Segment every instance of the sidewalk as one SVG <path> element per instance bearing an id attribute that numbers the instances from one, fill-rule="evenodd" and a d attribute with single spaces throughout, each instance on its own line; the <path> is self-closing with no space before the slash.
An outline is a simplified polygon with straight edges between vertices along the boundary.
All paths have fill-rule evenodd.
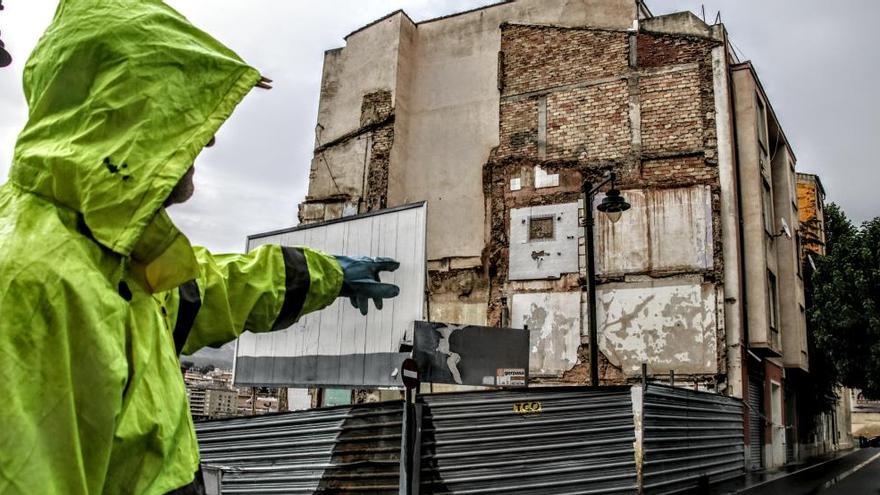
<path id="1" fill-rule="evenodd" d="M 750 495 L 777 494 L 794 495 L 800 493 L 807 494 L 815 491 L 817 486 L 832 472 L 845 470 L 857 464 L 872 452 L 877 453 L 879 449 L 863 449 L 856 448 L 837 452 L 827 455 L 813 458 L 803 463 L 790 465 L 775 471 L 759 471 L 748 473 L 743 477 L 718 485 L 713 491 L 720 494 L 737 494 Z"/>

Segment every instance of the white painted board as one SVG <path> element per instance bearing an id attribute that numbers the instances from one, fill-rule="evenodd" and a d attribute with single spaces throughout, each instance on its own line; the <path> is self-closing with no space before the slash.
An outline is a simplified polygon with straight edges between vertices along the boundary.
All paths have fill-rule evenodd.
<path id="1" fill-rule="evenodd" d="M 511 209 L 510 237 L 509 280 L 555 279 L 566 273 L 576 273 L 578 269 L 578 239 L 581 230 L 578 223 L 578 202 Z M 531 224 L 536 221 L 552 222 L 552 229 L 545 229 L 546 237 L 536 238 L 531 234 Z"/>
<path id="2" fill-rule="evenodd" d="M 396 369 L 407 355 L 399 352 L 401 341 L 411 341 L 412 322 L 424 319 L 426 211 L 425 202 L 352 217 L 248 237 L 248 250 L 271 243 L 289 246 L 306 246 L 332 254 L 392 257 L 400 262 L 400 268 L 394 272 L 382 272 L 382 280 L 400 286 L 400 296 L 385 301 L 383 310 L 378 311 L 372 305 L 366 318 L 345 299 L 340 299 L 323 310 L 307 315 L 288 329 L 258 334 L 247 332 L 239 339 L 236 351 L 235 382 L 240 385 L 303 387 L 315 386 L 355 387 L 400 386 L 399 373 L 395 374 Z"/>

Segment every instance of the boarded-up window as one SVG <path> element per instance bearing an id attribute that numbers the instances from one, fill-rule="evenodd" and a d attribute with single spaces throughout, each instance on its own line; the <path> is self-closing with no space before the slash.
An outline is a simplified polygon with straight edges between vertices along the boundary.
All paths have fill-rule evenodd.
<path id="1" fill-rule="evenodd" d="M 554 217 L 550 216 L 543 216 L 541 217 L 532 217 L 529 221 L 529 241 L 544 240 L 550 240 L 554 239 Z"/>

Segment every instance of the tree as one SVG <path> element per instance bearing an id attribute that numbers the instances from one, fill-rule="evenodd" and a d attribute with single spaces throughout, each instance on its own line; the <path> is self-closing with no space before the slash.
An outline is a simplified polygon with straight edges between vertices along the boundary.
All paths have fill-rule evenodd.
<path id="1" fill-rule="evenodd" d="M 846 387 L 861 389 L 867 398 L 880 400 L 880 216 L 864 223 L 861 227 L 855 227 L 836 204 L 829 204 L 825 211 L 826 255 L 816 259 L 816 269 L 810 280 L 808 321 L 818 356 L 811 355 L 811 368 L 814 360 L 827 360 L 825 372 L 834 374 L 833 378 Z"/>

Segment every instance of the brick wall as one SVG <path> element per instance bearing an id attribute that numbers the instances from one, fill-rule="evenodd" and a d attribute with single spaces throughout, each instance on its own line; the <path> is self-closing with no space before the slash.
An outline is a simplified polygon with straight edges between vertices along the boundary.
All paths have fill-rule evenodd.
<path id="1" fill-rule="evenodd" d="M 628 91 L 626 81 L 620 80 L 598 85 L 574 89 L 570 91 L 551 93 L 547 98 L 547 158 L 554 159 L 576 158 L 586 160 L 604 160 L 621 159 L 629 152 L 631 138 L 628 114 Z"/>
<path id="2" fill-rule="evenodd" d="M 696 183 L 714 183 L 717 179 L 717 168 L 707 166 L 704 158 L 698 154 L 643 161 L 641 171 L 646 182 L 658 185 L 676 184 L 685 181 Z"/>
<path id="3" fill-rule="evenodd" d="M 701 148 L 703 143 L 703 128 L 702 103 L 700 97 L 700 74 L 697 68 L 642 77 L 638 80 L 641 105 L 641 118 L 642 150 L 647 153 L 665 153 L 694 150 Z"/>
<path id="4" fill-rule="evenodd" d="M 707 53 L 718 42 L 690 36 L 653 33 L 639 33 L 637 37 L 637 47 L 638 67 L 643 68 L 654 68 L 678 64 L 683 64 L 703 61 L 706 57 Z"/>
<path id="5" fill-rule="evenodd" d="M 538 106 L 536 98 L 526 98 L 528 99 L 505 101 L 501 103 L 501 113 L 504 117 L 500 121 L 500 132 L 499 147 L 497 151 L 499 156 L 516 155 L 522 155 L 537 156 L 538 122 Z"/>
<path id="6" fill-rule="evenodd" d="M 502 26 L 501 50 L 503 54 L 502 88 L 504 96 L 540 90 L 549 87 L 576 83 L 581 81 L 605 78 L 625 71 L 628 64 L 628 41 L 626 32 L 591 29 L 563 29 L 547 26 L 532 26 L 508 24 Z"/>

